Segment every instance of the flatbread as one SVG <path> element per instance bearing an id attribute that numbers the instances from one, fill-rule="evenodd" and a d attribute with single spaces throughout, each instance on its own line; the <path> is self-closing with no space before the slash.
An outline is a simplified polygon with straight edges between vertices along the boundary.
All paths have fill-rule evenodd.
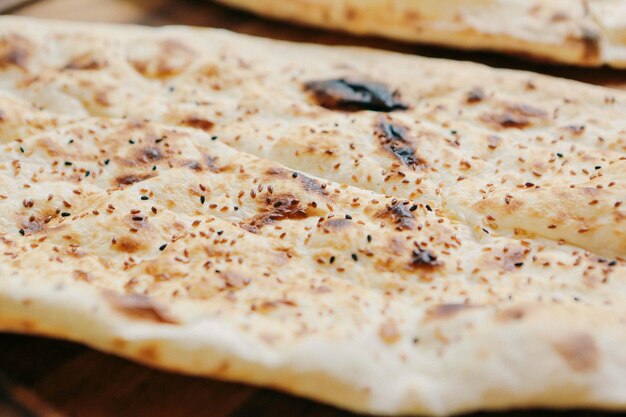
<path id="1" fill-rule="evenodd" d="M 441 415 L 476 410 L 530 407 L 626 409 L 626 207 L 622 204 L 626 191 L 626 95 L 621 92 L 533 74 L 362 49 L 294 44 L 253 38 L 218 30 L 171 27 L 158 28 L 53 22 L 2 16 L 0 28 L 0 329 L 69 339 L 164 369 L 269 386 L 362 412 Z"/>
<path id="2" fill-rule="evenodd" d="M 222 3 L 274 18 L 326 28 L 336 29 L 362 35 L 376 35 L 404 41 L 426 43 L 468 49 L 490 50 L 572 65 L 591 66 L 609 65 L 618 68 L 626 68 L 626 0 L 405 0 L 401 1 L 385 0 L 216 0 Z"/>

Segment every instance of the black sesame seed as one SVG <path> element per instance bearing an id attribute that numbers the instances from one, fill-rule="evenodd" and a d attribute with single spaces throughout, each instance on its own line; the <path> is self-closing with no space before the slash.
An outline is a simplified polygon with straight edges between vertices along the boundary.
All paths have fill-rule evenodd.
<path id="1" fill-rule="evenodd" d="M 354 261 L 358 261 L 358 257 L 356 253 L 355 255 L 354 252 L 351 256 Z"/>
<path id="2" fill-rule="evenodd" d="M 90 176 L 90 172 L 88 169 L 85 173 L 85 177 L 89 177 Z"/>
<path id="3" fill-rule="evenodd" d="M 416 205 L 412 205 L 409 209 L 409 211 L 413 212 L 414 211 L 419 207 Z"/>
<path id="4" fill-rule="evenodd" d="M 25 235 L 25 231 L 23 229 L 19 229 L 19 231 L 20 235 L 24 236 Z"/>
<path id="5" fill-rule="evenodd" d="M 525 264 L 522 262 L 518 262 L 513 265 L 516 267 L 521 267 Z"/>
<path id="6" fill-rule="evenodd" d="M 106 159 L 104 162 L 105 165 L 108 165 L 110 163 L 110 159 Z"/>
<path id="7" fill-rule="evenodd" d="M 162 138 L 159 138 L 155 140 L 155 144 L 156 142 L 157 144 L 163 141 L 164 140 L 163 136 Z"/>
<path id="8" fill-rule="evenodd" d="M 69 139 L 68 144 L 72 144 L 74 141 L 74 139 Z"/>
<path id="9" fill-rule="evenodd" d="M 452 130 L 449 132 L 453 135 L 456 135 L 458 133 L 457 130 Z"/>
<path id="10" fill-rule="evenodd" d="M 563 154 L 559 152 L 555 154 L 560 158 L 563 158 Z"/>
<path id="11" fill-rule="evenodd" d="M 157 166 L 155 164 L 152 168 L 153 171 L 156 171 L 157 170 Z"/>
<path id="12" fill-rule="evenodd" d="M 335 256 L 331 256 L 329 260 L 329 263 L 332 264 L 335 262 Z"/>
<path id="13" fill-rule="evenodd" d="M 593 167 L 596 169 L 594 170 L 598 170 L 602 168 L 602 167 L 598 165 L 598 166 Z"/>
<path id="14" fill-rule="evenodd" d="M 489 234 L 489 231 L 487 229 L 483 228 L 482 227 L 482 231 L 488 234 Z"/>
<path id="15" fill-rule="evenodd" d="M 367 235 L 367 241 L 370 242 L 372 241 L 372 236 L 371 235 Z"/>
<path id="16" fill-rule="evenodd" d="M 297 172 L 293 172 L 292 175 L 293 178 L 297 178 L 298 177 L 298 173 Z"/>
<path id="17" fill-rule="evenodd" d="M 129 141 L 129 144 L 135 144 L 135 141 L 131 139 L 129 139 L 128 143 Z"/>
<path id="18" fill-rule="evenodd" d="M 135 221 L 142 221 L 144 220 L 143 216 L 132 216 L 132 220 Z"/>
<path id="19" fill-rule="evenodd" d="M 25 151 L 24 148 L 20 146 L 19 149 L 21 152 L 22 153 L 26 152 Z"/>
<path id="20" fill-rule="evenodd" d="M 167 244 L 164 244 L 160 246 L 159 249 L 161 251 L 163 251 L 167 246 Z"/>
<path id="21" fill-rule="evenodd" d="M 234 211 L 238 211 L 239 207 L 238 206 L 234 206 Z"/>
<path id="22" fill-rule="evenodd" d="M 218 235 L 222 235 L 223 234 L 223 230 L 217 232 Z"/>
<path id="23" fill-rule="evenodd" d="M 216 136 L 211 136 L 211 140 L 215 141 L 216 140 L 219 138 Z"/>
<path id="24" fill-rule="evenodd" d="M 432 212 L 433 211 L 431 207 L 427 204 L 426 206 L 425 206 L 427 210 Z"/>
<path id="25" fill-rule="evenodd" d="M 147 196 L 141 196 L 141 200 L 145 200 L 144 201 L 149 199 L 149 197 Z"/>
<path id="26" fill-rule="evenodd" d="M 201 204 L 204 204 L 206 199 L 205 200 L 205 196 L 200 196 L 200 200 Z"/>
<path id="27" fill-rule="evenodd" d="M 617 265 L 617 261 L 614 260 L 610 262 L 609 261 L 608 266 L 613 266 Z"/>
<path id="28" fill-rule="evenodd" d="M 346 214 L 345 217 L 346 219 L 351 220 L 352 220 L 352 216 L 348 214 Z"/>
<path id="29" fill-rule="evenodd" d="M 61 215 L 63 217 L 69 217 L 71 214 L 67 212 L 62 212 Z"/>
<path id="30" fill-rule="evenodd" d="M 68 161 L 64 162 L 65 167 L 66 166 L 70 166 L 74 164 L 73 163 Z"/>

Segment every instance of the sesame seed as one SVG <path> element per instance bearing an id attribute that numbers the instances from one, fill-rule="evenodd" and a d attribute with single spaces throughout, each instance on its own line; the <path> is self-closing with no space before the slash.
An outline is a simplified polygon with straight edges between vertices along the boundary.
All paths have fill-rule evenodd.
<path id="1" fill-rule="evenodd" d="M 167 246 L 167 244 L 164 244 L 160 246 L 159 249 L 161 251 L 163 251 Z"/>
<path id="2" fill-rule="evenodd" d="M 141 196 L 141 200 L 145 200 L 144 201 L 149 199 L 149 197 L 147 196 Z"/>
<path id="3" fill-rule="evenodd" d="M 329 260 L 329 263 L 332 264 L 335 262 L 335 256 L 331 256 Z"/>
<path id="4" fill-rule="evenodd" d="M 205 200 L 205 196 L 200 196 L 200 200 L 201 204 L 204 204 L 206 199 Z"/>
<path id="5" fill-rule="evenodd" d="M 71 214 L 67 212 L 62 212 L 61 215 L 63 217 L 69 217 Z"/>
<path id="6" fill-rule="evenodd" d="M 353 253 L 351 256 L 354 261 L 358 261 L 358 257 L 357 254 Z"/>
<path id="7" fill-rule="evenodd" d="M 65 166 L 69 166 L 73 165 L 73 163 L 68 161 L 65 161 L 64 164 Z"/>

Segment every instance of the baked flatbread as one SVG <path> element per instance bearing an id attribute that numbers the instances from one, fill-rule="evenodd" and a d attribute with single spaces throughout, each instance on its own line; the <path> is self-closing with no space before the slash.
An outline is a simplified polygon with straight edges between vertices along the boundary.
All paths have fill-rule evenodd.
<path id="1" fill-rule="evenodd" d="M 626 206 L 626 94 L 540 75 L 362 49 L 302 45 L 252 38 L 223 31 L 180 27 L 150 28 L 42 21 L 2 16 L 0 32 L 0 329 L 69 339 L 165 369 L 273 387 L 354 410 L 388 414 L 448 414 L 474 410 L 531 407 L 626 409 Z"/>
<path id="2" fill-rule="evenodd" d="M 604 64 L 619 68 L 626 68 L 626 1 L 621 0 L 376 0 L 216 0 L 223 3 L 267 16 L 299 23 L 346 31 L 357 34 L 376 35 L 404 41 L 425 43 L 471 49 L 491 50 L 532 57 L 536 59 L 583 66 L 599 66 Z"/>

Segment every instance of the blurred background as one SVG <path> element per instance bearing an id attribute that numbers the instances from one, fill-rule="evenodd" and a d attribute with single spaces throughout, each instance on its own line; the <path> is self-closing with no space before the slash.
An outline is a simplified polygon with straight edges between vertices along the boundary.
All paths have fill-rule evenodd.
<path id="1" fill-rule="evenodd" d="M 367 46 L 427 56 L 480 62 L 497 67 L 521 69 L 549 74 L 617 88 L 626 88 L 626 71 L 606 69 L 590 69 L 558 66 L 537 63 L 519 58 L 507 57 L 491 53 L 480 53 L 433 47 L 422 46 L 368 37 L 358 37 L 346 34 L 305 27 L 264 19 L 216 4 L 209 0 L 0 0 L 0 13 L 32 16 L 46 18 L 109 22 L 116 23 L 131 23 L 154 26 L 174 24 L 223 28 L 242 33 L 278 39 L 327 44 L 342 44 Z"/>
<path id="2" fill-rule="evenodd" d="M 276 417 L 300 416 L 311 417 L 349 417 L 353 414 L 313 402 L 269 390 L 200 378 L 187 377 L 158 371 L 71 343 L 26 336 L 0 334 L 0 417 L 65 417 L 74 416 L 107 417 L 145 416 Z M 177 24 L 223 28 L 247 34 L 291 41 L 368 46 L 413 54 L 479 62 L 498 67 L 530 70 L 626 90 L 626 71 L 606 69 L 589 69 L 549 65 L 488 53 L 469 52 L 408 44 L 380 39 L 355 37 L 346 34 L 296 26 L 266 19 L 215 4 L 208 0 L 0 0 L 0 13 L 46 18 L 138 24 L 155 26 Z M 564 413 L 535 411 L 483 415 L 494 416 L 538 417 L 559 415 L 566 416 L 598 416 L 602 414 L 581 411 Z"/>

